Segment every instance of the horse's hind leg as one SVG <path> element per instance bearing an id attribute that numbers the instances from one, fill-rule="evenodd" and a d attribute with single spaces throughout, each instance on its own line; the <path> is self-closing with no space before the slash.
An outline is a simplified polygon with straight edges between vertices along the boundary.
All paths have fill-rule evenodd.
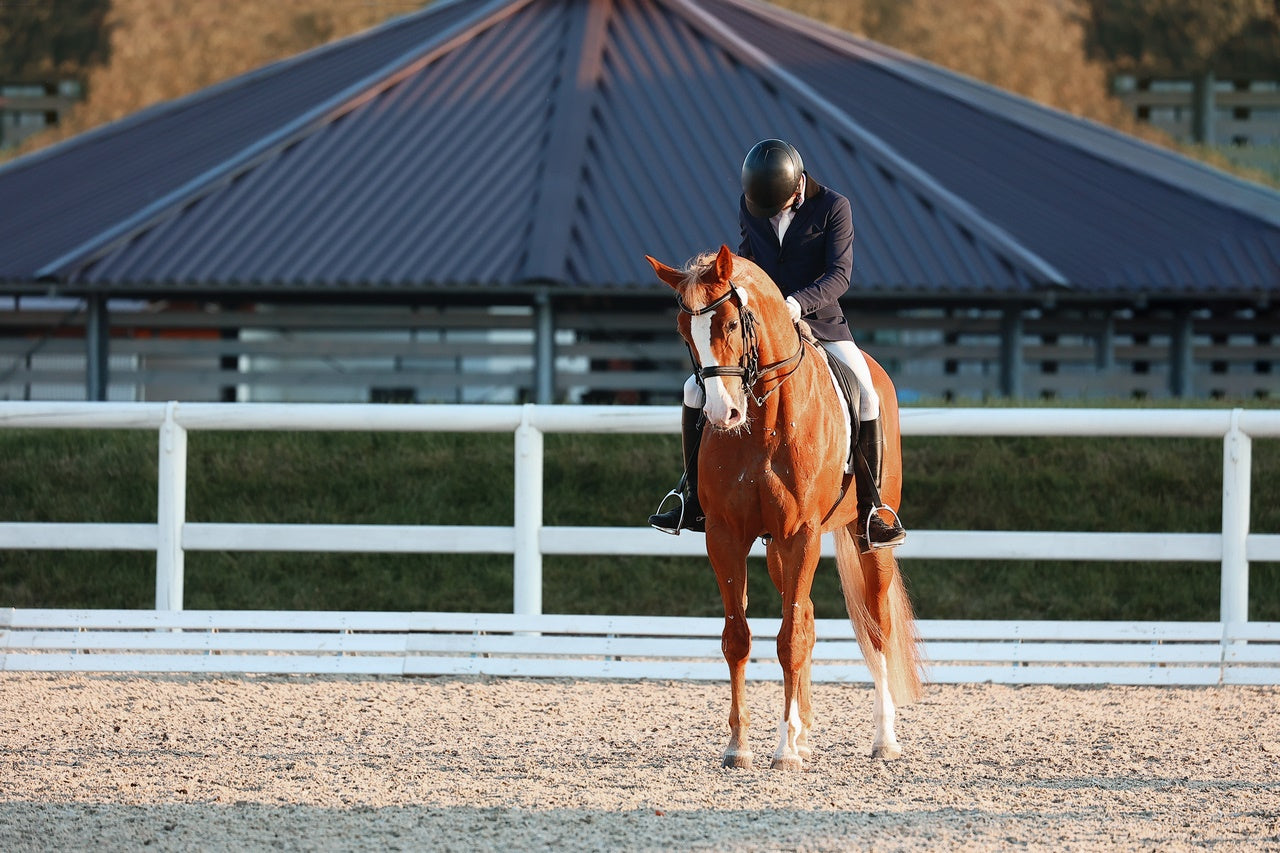
<path id="1" fill-rule="evenodd" d="M 874 655 L 875 660 L 867 660 L 868 666 L 872 669 L 874 686 L 873 726 L 875 731 L 871 753 L 871 758 L 894 759 L 901 757 L 902 749 L 895 732 L 896 707 L 887 684 L 888 678 L 886 656 L 882 652 Z"/>
<path id="2" fill-rule="evenodd" d="M 894 759 L 903 754 L 895 732 L 896 702 L 911 702 L 920 692 L 919 662 L 913 615 L 898 570 L 896 559 L 891 551 L 884 550 L 858 554 L 850 531 L 837 534 L 837 560 L 847 607 L 874 684 L 873 722 L 875 731 L 871 755 L 875 758 Z"/>
<path id="3" fill-rule="evenodd" d="M 729 668 L 731 692 L 731 702 L 729 718 L 730 739 L 723 755 L 722 766 L 745 769 L 752 768 L 753 755 L 747 739 L 750 717 L 745 698 L 745 673 L 751 647 L 751 633 L 746 619 L 747 597 L 747 549 L 736 550 L 719 543 L 709 535 L 707 542 L 709 557 L 716 575 L 725 611 L 725 622 L 722 634 L 722 651 Z"/>
<path id="4" fill-rule="evenodd" d="M 872 630 L 872 637 L 878 648 L 873 675 L 876 680 L 876 705 L 872 712 L 872 720 L 876 726 L 876 739 L 872 744 L 872 758 L 897 758 L 903 753 L 892 725 L 897 716 L 895 703 L 913 702 L 920 694 L 920 662 L 918 641 L 915 636 L 915 617 L 900 575 L 896 557 L 891 552 L 877 551 L 860 555 L 863 576 L 867 581 L 867 605 L 877 630 Z"/>

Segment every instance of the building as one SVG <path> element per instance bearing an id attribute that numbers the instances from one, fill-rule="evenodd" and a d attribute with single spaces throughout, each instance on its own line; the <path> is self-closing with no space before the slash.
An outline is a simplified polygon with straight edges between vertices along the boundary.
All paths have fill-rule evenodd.
<path id="1" fill-rule="evenodd" d="M 1279 392 L 1280 193 L 753 0 L 454 0 L 131 116 L 0 167 L 0 299 L 0 395 L 147 399 L 674 400 L 689 365 L 674 332 L 674 304 L 642 258 L 647 253 L 672 263 L 737 240 L 737 168 L 753 141 L 777 135 L 796 143 L 815 177 L 850 196 L 857 230 L 856 277 L 845 306 L 861 343 L 889 368 L 906 397 L 1266 396 Z"/>

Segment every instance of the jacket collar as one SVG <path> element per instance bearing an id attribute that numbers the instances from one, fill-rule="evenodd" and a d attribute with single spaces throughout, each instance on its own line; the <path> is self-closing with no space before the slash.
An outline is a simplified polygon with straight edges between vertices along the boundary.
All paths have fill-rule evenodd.
<path id="1" fill-rule="evenodd" d="M 804 202 L 800 205 L 780 244 L 785 246 L 786 238 L 799 231 L 803 231 L 812 220 L 818 205 L 810 202 L 827 191 L 806 172 L 806 176 L 804 196 Z"/>

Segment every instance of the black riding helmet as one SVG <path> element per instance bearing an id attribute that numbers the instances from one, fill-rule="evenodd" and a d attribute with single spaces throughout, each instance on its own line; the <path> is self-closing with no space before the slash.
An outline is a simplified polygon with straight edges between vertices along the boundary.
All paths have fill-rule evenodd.
<path id="1" fill-rule="evenodd" d="M 746 206 L 749 213 L 754 216 L 768 219 L 779 213 L 798 188 L 804 168 L 800 154 L 791 144 L 778 139 L 766 139 L 754 145 L 747 154 L 742 165 L 741 182 Z"/>

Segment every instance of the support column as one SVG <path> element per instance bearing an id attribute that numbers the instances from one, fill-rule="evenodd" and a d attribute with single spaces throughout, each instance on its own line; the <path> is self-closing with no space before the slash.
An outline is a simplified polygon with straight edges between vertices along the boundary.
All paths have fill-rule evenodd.
<path id="1" fill-rule="evenodd" d="M 1099 330 L 1095 338 L 1096 344 L 1095 365 L 1100 372 L 1109 372 L 1115 368 L 1115 321 L 1113 313 L 1107 313 L 1101 321 Z"/>
<path id="2" fill-rule="evenodd" d="M 555 330 L 554 313 L 550 294 L 543 289 L 536 294 L 534 303 L 535 319 L 535 385 L 534 402 L 540 405 L 551 405 L 555 399 Z"/>
<path id="3" fill-rule="evenodd" d="M 1022 396 L 1022 385 L 1021 378 L 1023 362 L 1023 321 L 1021 308 L 1017 306 L 1005 307 L 1001 323 L 1001 338 L 1000 383 L 1002 395 L 1009 398 L 1017 398 Z"/>
<path id="4" fill-rule="evenodd" d="M 106 296 L 94 294 L 86 299 L 86 322 L 85 331 L 86 353 L 86 401 L 106 401 L 109 381 L 109 317 Z"/>
<path id="5" fill-rule="evenodd" d="M 1180 310 L 1175 314 L 1173 331 L 1171 335 L 1170 358 L 1170 393 L 1176 397 L 1189 397 L 1194 393 L 1193 384 L 1193 359 L 1192 350 L 1193 326 L 1190 311 Z"/>
<path id="6" fill-rule="evenodd" d="M 1216 98 L 1215 91 L 1215 74 L 1211 71 L 1205 71 L 1196 75 L 1193 81 L 1192 125 L 1191 129 L 1193 141 L 1199 144 L 1209 146 L 1216 144 L 1215 125 Z"/>

